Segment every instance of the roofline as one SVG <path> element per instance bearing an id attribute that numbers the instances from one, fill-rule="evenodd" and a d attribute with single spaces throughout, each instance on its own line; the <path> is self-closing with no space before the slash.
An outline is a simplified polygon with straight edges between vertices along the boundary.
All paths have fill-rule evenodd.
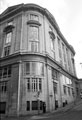
<path id="1" fill-rule="evenodd" d="M 1 22 L 8 18 L 14 15 L 15 14 L 16 14 L 22 11 L 25 11 L 29 9 L 33 10 L 31 9 L 36 10 L 40 12 L 48 18 L 51 23 L 57 31 L 57 32 L 60 37 L 61 39 L 62 37 L 62 39 L 68 47 L 73 53 L 75 56 L 75 52 L 74 49 L 67 41 L 61 32 L 59 27 L 55 19 L 51 13 L 46 9 L 36 4 L 31 4 L 33 3 L 27 4 L 22 4 L 24 3 L 20 4 L 19 3 L 18 8 L 15 9 L 5 15 L 6 14 L 3 14 L 7 9 L 12 7 L 14 6 L 9 7 L 1 14 L 0 15 L 0 20 Z M 15 4 L 15 6 L 16 6 L 16 5 Z"/>

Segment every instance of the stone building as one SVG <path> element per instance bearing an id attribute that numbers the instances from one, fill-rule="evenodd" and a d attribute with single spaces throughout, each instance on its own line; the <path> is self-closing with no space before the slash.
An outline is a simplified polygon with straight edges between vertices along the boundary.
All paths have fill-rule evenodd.
<path id="1" fill-rule="evenodd" d="M 13 6 L 7 8 L 1 15 L 0 13 L 0 110 L 1 114 L 10 115 L 32 114 L 37 114 L 39 111 L 41 114 L 43 107 L 42 108 L 44 102 L 46 105 L 46 111 L 51 111 L 57 109 L 57 107 L 64 106 L 68 103 L 68 104 L 73 101 L 75 100 L 78 95 L 79 90 L 78 88 L 78 84 L 75 67 L 74 58 L 75 52 L 73 48 L 67 41 L 62 34 L 56 21 L 52 14 L 46 9 L 43 8 L 35 4 L 21 4 Z"/>

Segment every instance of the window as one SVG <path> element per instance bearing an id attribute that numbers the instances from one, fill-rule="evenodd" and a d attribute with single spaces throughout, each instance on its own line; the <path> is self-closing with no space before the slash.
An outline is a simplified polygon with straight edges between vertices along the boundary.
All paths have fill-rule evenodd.
<path id="1" fill-rule="evenodd" d="M 38 21 L 39 19 L 40 18 L 36 15 L 32 14 L 30 14 L 30 20 L 33 20 Z"/>
<path id="2" fill-rule="evenodd" d="M 39 78 L 39 91 L 42 91 L 42 80 L 43 79 Z"/>
<path id="3" fill-rule="evenodd" d="M 66 86 L 64 84 L 63 87 L 64 94 L 66 94 Z"/>
<path id="4" fill-rule="evenodd" d="M 53 69 L 52 70 L 52 79 L 57 80 L 58 80 L 57 77 L 57 71 Z"/>
<path id="5" fill-rule="evenodd" d="M 54 94 L 57 94 L 57 83 L 55 82 L 53 82 L 53 86 Z"/>
<path id="6" fill-rule="evenodd" d="M 68 93 L 70 96 L 70 87 L 68 87 Z"/>
<path id="7" fill-rule="evenodd" d="M 38 52 L 39 50 L 39 28 L 37 26 L 33 26 L 31 25 L 30 24 L 28 33 L 29 45 L 29 50 L 32 52 Z"/>
<path id="8" fill-rule="evenodd" d="M 33 78 L 25 78 L 27 81 L 27 92 L 32 92 L 30 91 L 35 92 L 39 92 L 37 91 L 42 92 L 42 78 L 35 78 L 31 77 Z"/>
<path id="9" fill-rule="evenodd" d="M 53 55 L 54 59 L 55 57 L 55 35 L 53 31 L 53 29 L 50 25 L 49 28 L 49 32 L 50 42 L 51 48 Z"/>
<path id="10" fill-rule="evenodd" d="M 33 92 L 37 92 L 38 90 L 38 82 L 37 78 L 32 78 L 32 90 Z"/>
<path id="11" fill-rule="evenodd" d="M 11 77 L 11 66 L 6 66 L 8 67 L 5 67 L 1 69 L 0 70 L 0 78 L 4 78 Z"/>
<path id="12" fill-rule="evenodd" d="M 6 93 L 7 91 L 7 82 L 1 82 L 0 85 L 0 90 L 2 93 Z"/>
<path id="13" fill-rule="evenodd" d="M 25 75 L 30 75 L 28 74 L 33 75 L 42 75 L 43 77 L 44 73 L 44 64 L 39 62 L 26 62 L 25 65 Z"/>
<path id="14" fill-rule="evenodd" d="M 38 101 L 32 101 L 32 110 L 38 110 Z"/>
<path id="15" fill-rule="evenodd" d="M 8 47 L 4 47 L 4 56 L 8 56 L 10 53 L 10 46 L 6 46 Z"/>
<path id="16" fill-rule="evenodd" d="M 66 48 L 67 60 L 68 66 L 68 70 L 70 70 L 70 64 L 69 53 L 68 49 Z"/>
<path id="17" fill-rule="evenodd" d="M 61 47 L 60 43 L 60 39 L 58 37 L 58 45 L 59 53 L 59 57 L 62 58 Z"/>
<path id="18" fill-rule="evenodd" d="M 74 96 L 74 92 L 73 88 L 71 88 L 72 94 L 73 98 Z"/>
<path id="19" fill-rule="evenodd" d="M 27 78 L 27 90 L 29 93 L 30 89 L 30 78 Z"/>
<path id="20" fill-rule="evenodd" d="M 64 62 L 66 62 L 66 58 L 65 51 L 65 47 L 63 43 L 62 44 L 62 48 L 63 52 Z"/>
<path id="21" fill-rule="evenodd" d="M 54 50 L 54 44 L 55 44 L 53 39 L 51 38 L 50 37 L 51 41 L 51 49 Z"/>
<path id="22" fill-rule="evenodd" d="M 3 76 L 4 78 L 7 77 L 7 67 L 3 69 Z"/>
<path id="23" fill-rule="evenodd" d="M 29 111 L 30 111 L 30 101 L 27 101 L 27 106 L 26 110 Z"/>
<path id="24" fill-rule="evenodd" d="M 0 102 L 0 114 L 5 114 L 6 110 L 6 102 Z"/>
<path id="25" fill-rule="evenodd" d="M 25 69 L 26 67 L 25 71 L 25 74 L 28 75 L 30 74 L 30 62 L 27 62 L 26 65 Z"/>
<path id="26" fill-rule="evenodd" d="M 7 44 L 11 42 L 11 38 L 12 32 L 10 32 L 6 34 L 6 42 L 5 43 Z"/>
<path id="27" fill-rule="evenodd" d="M 33 92 L 42 91 L 42 79 L 40 78 L 32 78 L 32 90 Z"/>
<path id="28" fill-rule="evenodd" d="M 62 55 L 61 46 L 61 42 L 59 37 L 57 37 L 58 41 L 58 46 L 59 54 L 60 64 L 62 65 L 63 64 L 62 59 Z"/>
<path id="29" fill-rule="evenodd" d="M 0 80 L 2 77 L 2 69 L 0 69 Z"/>
<path id="30" fill-rule="evenodd" d="M 11 66 L 9 66 L 8 68 L 7 66 L 7 71 L 8 77 L 11 77 Z"/>

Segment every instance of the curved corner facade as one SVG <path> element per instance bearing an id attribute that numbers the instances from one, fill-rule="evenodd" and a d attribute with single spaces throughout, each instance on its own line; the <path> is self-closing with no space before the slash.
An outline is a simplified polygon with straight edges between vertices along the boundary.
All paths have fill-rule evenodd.
<path id="1" fill-rule="evenodd" d="M 45 102 L 46 106 L 46 111 L 51 111 L 56 109 L 59 107 L 64 106 L 75 100 L 79 93 L 75 68 L 74 57 L 75 53 L 73 48 L 71 47 L 63 36 L 55 20 L 49 11 L 39 6 L 32 4 L 21 4 L 19 5 L 10 7 L 6 10 L 0 15 L 0 29 L 1 27 L 0 34 L 0 92 L 1 96 L 0 103 L 0 111 L 2 114 L 11 115 L 31 114 L 35 114 L 40 113 L 43 111 L 43 105 Z"/>

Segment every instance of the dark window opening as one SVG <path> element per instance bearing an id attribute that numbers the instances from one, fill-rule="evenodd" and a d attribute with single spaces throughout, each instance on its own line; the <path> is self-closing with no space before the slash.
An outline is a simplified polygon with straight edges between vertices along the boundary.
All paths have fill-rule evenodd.
<path id="1" fill-rule="evenodd" d="M 5 114 L 6 110 L 6 102 L 0 102 L 0 114 Z"/>
<path id="2" fill-rule="evenodd" d="M 30 101 L 27 101 L 27 111 L 30 111 Z"/>
<path id="3" fill-rule="evenodd" d="M 32 101 L 32 110 L 38 110 L 38 101 Z"/>

